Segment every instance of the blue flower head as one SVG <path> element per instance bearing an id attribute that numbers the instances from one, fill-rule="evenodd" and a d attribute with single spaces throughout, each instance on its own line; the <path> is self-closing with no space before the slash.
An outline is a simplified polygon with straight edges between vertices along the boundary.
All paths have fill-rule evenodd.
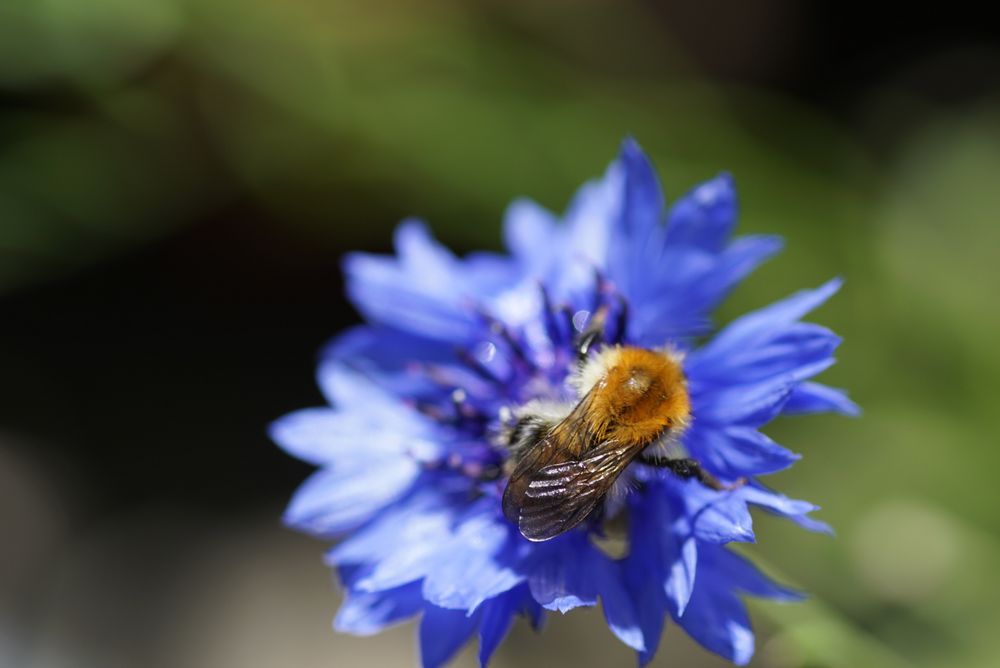
<path id="1" fill-rule="evenodd" d="M 758 430 L 779 415 L 830 411 L 851 414 L 858 410 L 843 392 L 810 380 L 832 364 L 839 338 L 829 330 L 801 319 L 839 289 L 837 279 L 744 316 L 712 335 L 711 312 L 738 282 L 782 247 L 773 236 L 732 237 L 738 206 L 731 177 L 723 174 L 698 186 L 667 207 L 650 162 L 634 142 L 628 141 L 602 178 L 580 189 L 562 220 L 529 200 L 512 203 L 504 222 L 505 255 L 478 253 L 460 259 L 434 241 L 420 222 L 404 221 L 395 234 L 396 256 L 348 255 L 344 265 L 349 296 L 367 322 L 335 338 L 323 352 L 317 379 L 330 406 L 293 412 L 272 424 L 271 436 L 287 452 L 319 467 L 294 495 L 283 519 L 295 529 L 339 541 L 326 555 L 347 593 L 334 625 L 340 631 L 366 635 L 418 615 L 422 665 L 442 666 L 475 634 L 484 667 L 518 615 L 540 628 L 546 613 L 601 604 L 609 629 L 645 663 L 654 655 L 668 616 L 707 648 L 741 665 L 750 660 L 755 642 L 741 594 L 793 601 L 799 595 L 774 583 L 725 544 L 754 541 L 750 506 L 782 516 L 812 531 L 829 529 L 808 515 L 816 506 L 775 493 L 759 481 L 799 459 Z M 620 480 L 579 523 L 547 540 L 531 541 L 502 512 L 501 501 L 515 459 L 512 433 L 531 423 L 536 432 L 526 449 L 539 448 L 554 425 L 583 400 L 577 374 L 604 350 L 621 346 L 662 352 L 681 363 L 690 410 L 686 428 L 669 439 L 666 468 L 632 450 L 613 472 Z M 607 535 L 619 534 L 628 549 L 613 554 L 603 547 Z M 581 338 L 596 334 L 592 351 L 582 354 Z M 675 465 L 681 457 L 695 468 L 686 474 Z M 561 501 L 547 509 L 559 514 Z"/>

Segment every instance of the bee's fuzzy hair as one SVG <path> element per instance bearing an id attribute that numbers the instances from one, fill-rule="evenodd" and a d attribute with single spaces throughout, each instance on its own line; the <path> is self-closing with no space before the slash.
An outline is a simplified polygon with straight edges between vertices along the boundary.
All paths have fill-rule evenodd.
<path id="1" fill-rule="evenodd" d="M 567 378 L 567 385 L 575 391 L 578 397 L 584 396 L 595 386 L 620 359 L 622 348 L 616 345 L 603 347 L 596 355 L 587 359 L 576 368 Z"/>
<path id="2" fill-rule="evenodd" d="M 533 399 L 513 410 L 512 414 L 515 419 L 521 419 L 530 416 L 535 417 L 547 422 L 557 423 L 563 420 L 572 410 L 574 406 L 570 403 L 537 399 Z"/>
<path id="3" fill-rule="evenodd" d="M 619 362 L 623 349 L 620 345 L 604 346 L 593 356 L 586 359 L 566 379 L 566 385 L 576 392 L 578 397 L 582 397 L 607 375 L 608 371 Z M 684 353 L 670 346 L 664 346 L 658 350 L 663 355 L 682 365 Z"/>
<path id="4" fill-rule="evenodd" d="M 672 459 L 684 459 L 690 456 L 687 450 L 681 441 L 681 437 L 688 426 L 687 422 L 677 427 L 664 433 L 657 439 L 651 443 L 643 450 L 643 454 L 650 456 Z"/>
<path id="5" fill-rule="evenodd" d="M 499 443 L 509 450 L 512 461 L 517 461 L 530 448 L 534 446 L 543 435 L 547 433 L 565 418 L 573 410 L 573 405 L 569 403 L 539 400 L 532 400 L 522 406 L 510 411 L 499 436 Z"/>

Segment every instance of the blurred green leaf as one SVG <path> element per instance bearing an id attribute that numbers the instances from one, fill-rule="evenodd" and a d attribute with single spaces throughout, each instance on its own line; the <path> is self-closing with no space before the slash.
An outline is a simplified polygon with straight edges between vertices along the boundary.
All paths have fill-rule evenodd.
<path id="1" fill-rule="evenodd" d="M 57 81 L 83 87 L 102 86 L 119 82 L 146 65 L 169 46 L 181 28 L 181 16 L 174 0 L 6 0 L 0 7 L 0 87 L 29 87 Z"/>

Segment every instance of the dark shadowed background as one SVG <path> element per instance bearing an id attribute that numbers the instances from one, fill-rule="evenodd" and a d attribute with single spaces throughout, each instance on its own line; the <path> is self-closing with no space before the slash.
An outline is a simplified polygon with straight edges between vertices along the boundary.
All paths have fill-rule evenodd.
<path id="1" fill-rule="evenodd" d="M 34 668 L 411 666 L 417 660 L 409 626 L 370 640 L 336 636 L 329 628 L 339 595 L 321 561 L 322 545 L 280 527 L 282 505 L 309 470 L 268 443 L 265 425 L 289 410 L 322 402 L 312 378 L 316 351 L 329 336 L 358 319 L 342 297 L 338 258 L 348 249 L 388 250 L 392 227 L 404 216 L 419 215 L 454 249 L 497 248 L 505 203 L 522 194 L 562 211 L 577 184 L 602 172 L 624 135 L 634 135 L 658 164 L 669 198 L 723 169 L 734 173 L 742 196 L 741 232 L 780 232 L 788 247 L 728 300 L 721 320 L 839 273 L 848 279 L 844 291 L 814 317 L 845 336 L 840 363 L 824 380 L 851 389 L 865 417 L 787 419 L 769 432 L 806 458 L 772 480 L 782 491 L 820 503 L 838 538 L 810 535 L 767 517 L 757 517 L 759 543 L 746 550 L 777 576 L 814 594 L 804 606 L 751 605 L 758 633 L 757 667 L 1000 666 L 1000 491 L 996 482 L 1000 257 L 1000 32 L 995 21 L 953 2 L 920 12 L 847 11 L 836 3 L 613 2 L 609 0 L 430 2 L 414 0 L 4 0 L 0 5 L 0 666 Z M 633 658 L 589 611 L 551 620 L 541 638 L 518 624 L 496 658 L 496 666 L 631 666 Z M 671 628 L 654 666 L 724 666 Z"/>

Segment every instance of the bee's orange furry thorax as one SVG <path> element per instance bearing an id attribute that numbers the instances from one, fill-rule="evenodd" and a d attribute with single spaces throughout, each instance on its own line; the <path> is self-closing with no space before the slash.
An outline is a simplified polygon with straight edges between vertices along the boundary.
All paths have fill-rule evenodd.
<path id="1" fill-rule="evenodd" d="M 589 412 L 591 426 L 601 434 L 601 440 L 610 439 L 628 443 L 643 444 L 651 443 L 668 430 L 681 430 L 687 425 L 690 415 L 690 403 L 680 358 L 669 353 L 630 347 L 610 349 L 602 362 L 605 366 L 605 373 L 595 386 Z"/>

